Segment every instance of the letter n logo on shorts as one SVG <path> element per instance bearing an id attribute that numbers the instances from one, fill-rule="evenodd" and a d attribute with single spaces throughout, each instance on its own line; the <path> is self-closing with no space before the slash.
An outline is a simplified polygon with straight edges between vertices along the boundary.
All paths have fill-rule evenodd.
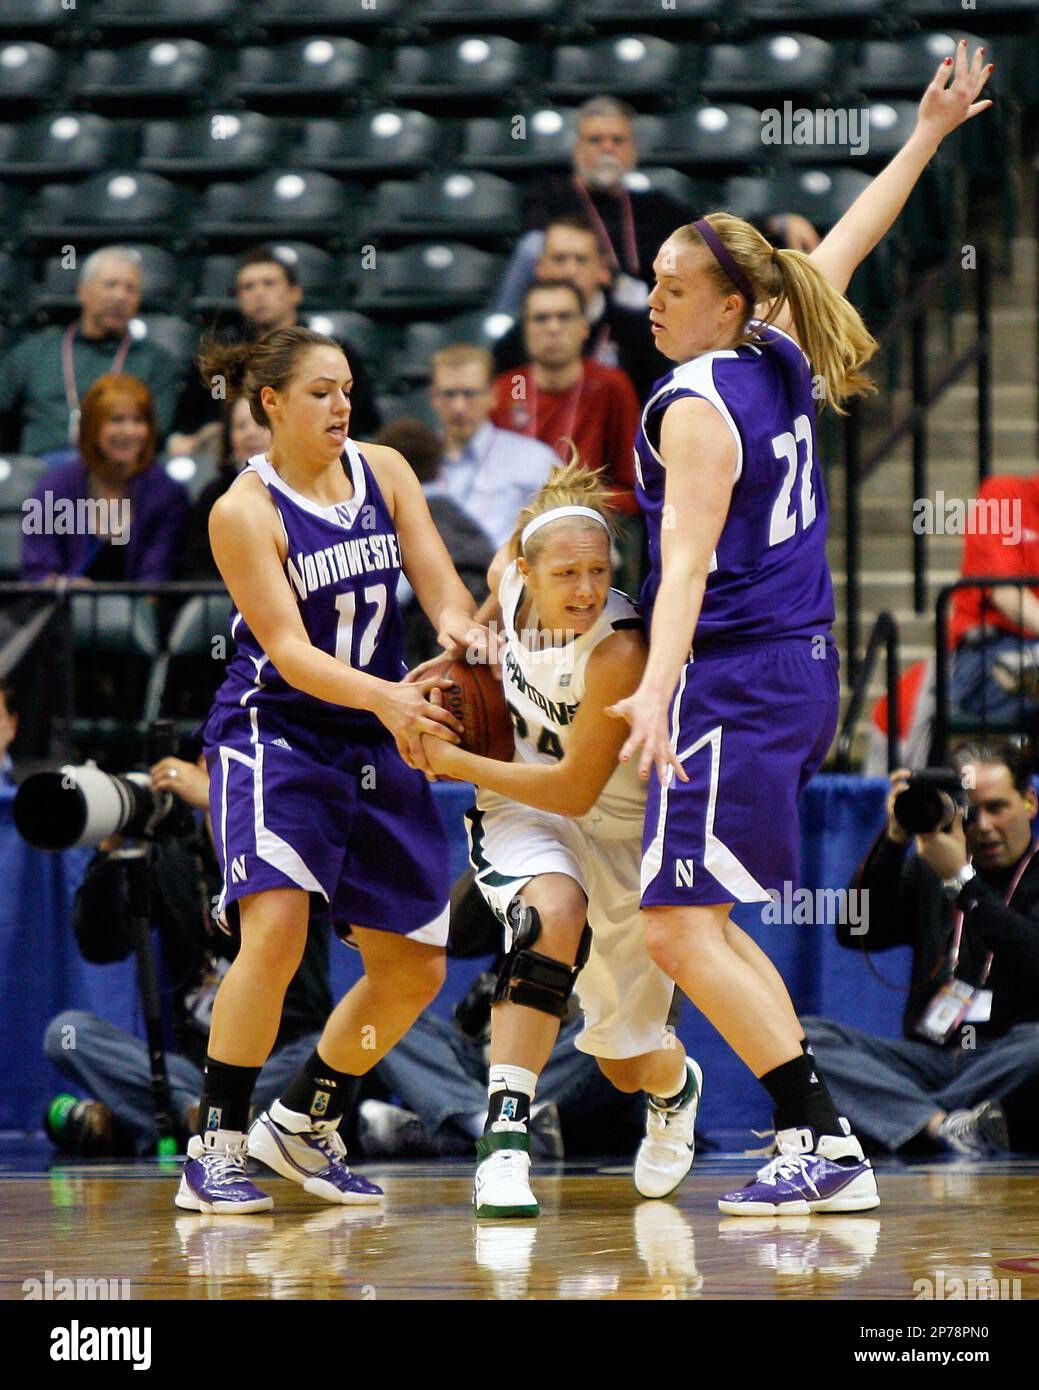
<path id="1" fill-rule="evenodd" d="M 675 887 L 692 887 L 694 880 L 694 861 L 688 858 L 675 860 Z"/>
<path id="2" fill-rule="evenodd" d="M 247 877 L 246 866 L 246 859 L 245 855 L 241 855 L 232 859 L 231 870 L 231 879 L 232 883 L 236 883 L 246 881 Z"/>

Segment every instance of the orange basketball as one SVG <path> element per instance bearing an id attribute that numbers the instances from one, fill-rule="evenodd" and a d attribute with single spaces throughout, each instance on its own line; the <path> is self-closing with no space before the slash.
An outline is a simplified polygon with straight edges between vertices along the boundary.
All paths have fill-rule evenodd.
<path id="1" fill-rule="evenodd" d="M 454 686 L 440 690 L 444 705 L 464 725 L 461 746 L 470 753 L 502 761 L 511 761 L 514 753 L 513 727 L 500 683 L 488 665 L 446 659 L 424 675 L 448 678 Z"/>

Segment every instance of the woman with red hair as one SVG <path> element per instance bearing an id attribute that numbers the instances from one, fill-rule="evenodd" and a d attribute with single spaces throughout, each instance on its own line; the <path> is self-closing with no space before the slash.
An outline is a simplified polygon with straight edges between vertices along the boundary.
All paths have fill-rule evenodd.
<path id="1" fill-rule="evenodd" d="M 155 462 L 156 428 L 151 392 L 141 380 L 126 374 L 107 374 L 98 379 L 83 397 L 78 459 L 45 471 L 23 508 L 22 578 L 28 581 L 64 576 L 89 580 L 162 582 L 172 578 L 189 504 L 188 493 Z"/>

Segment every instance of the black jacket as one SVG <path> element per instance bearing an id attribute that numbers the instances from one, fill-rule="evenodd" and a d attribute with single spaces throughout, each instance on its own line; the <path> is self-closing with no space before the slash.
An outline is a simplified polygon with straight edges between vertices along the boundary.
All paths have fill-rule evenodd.
<path id="1" fill-rule="evenodd" d="M 980 1037 L 998 1037 L 1020 1022 L 1039 1022 L 1039 853 L 1027 867 L 1008 907 L 1002 901 L 1021 861 L 1007 870 L 979 872 L 963 887 L 954 905 L 947 900 L 939 877 L 920 859 L 882 834 L 872 848 L 851 886 L 868 892 L 868 930 L 864 935 L 852 936 L 849 924 L 837 927 L 840 945 L 871 952 L 905 944 L 913 948 L 911 985 L 902 1023 L 906 1037 L 920 1040 L 913 1028 L 930 998 L 947 977 L 946 960 L 957 906 L 965 912 L 958 978 L 972 984 L 979 983 L 987 951 L 994 956 L 986 987 L 993 991 L 991 1020 L 974 1025 Z M 959 1045 L 957 1033 L 947 1045 Z"/>

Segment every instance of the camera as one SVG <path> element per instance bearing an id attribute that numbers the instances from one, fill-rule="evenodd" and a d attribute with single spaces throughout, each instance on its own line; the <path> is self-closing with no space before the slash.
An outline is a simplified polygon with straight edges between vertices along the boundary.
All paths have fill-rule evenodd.
<path id="1" fill-rule="evenodd" d="M 191 809 L 170 793 L 155 794 L 148 771 L 119 774 L 104 773 L 93 761 L 31 775 L 20 786 L 13 804 L 14 823 L 19 833 L 30 845 L 43 850 L 61 850 L 82 846 L 96 847 L 115 833 L 130 838 L 154 839 L 159 834 L 180 834 L 191 819 Z M 149 763 L 172 754 L 172 726 L 169 721 L 158 721 L 149 732 Z"/>
<path id="2" fill-rule="evenodd" d="M 896 797 L 893 808 L 895 818 L 906 833 L 914 836 L 947 829 L 951 826 L 957 808 L 963 812 L 964 828 L 969 825 L 974 809 L 961 780 L 960 774 L 948 768 L 926 768 L 913 773 L 907 788 Z"/>

